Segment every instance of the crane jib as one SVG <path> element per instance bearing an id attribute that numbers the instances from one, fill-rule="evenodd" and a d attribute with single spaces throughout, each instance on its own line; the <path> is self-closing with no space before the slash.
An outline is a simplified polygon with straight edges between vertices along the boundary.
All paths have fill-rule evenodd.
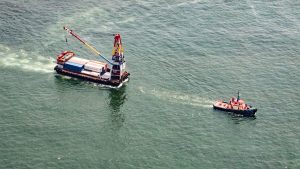
<path id="1" fill-rule="evenodd" d="M 118 63 L 120 64 L 113 63 L 105 57 L 101 55 L 101 53 L 92 46 L 85 41 L 79 37 L 80 36 L 76 34 L 72 31 L 74 30 L 71 30 L 65 26 L 62 28 L 65 30 L 73 36 L 87 47 L 97 55 L 99 56 L 110 64 L 113 65 L 120 65 L 124 63 Z M 120 35 L 118 33 L 118 40 L 120 39 Z M 115 47 L 116 42 L 116 38 L 114 44 Z"/>
<path id="2" fill-rule="evenodd" d="M 71 30 L 64 26 L 63 29 L 64 27 L 64 31 L 65 30 L 73 36 L 87 47 L 97 55 L 98 55 L 110 64 L 113 65 L 118 65 L 116 64 L 115 64 L 108 60 L 108 59 L 101 55 L 99 51 L 98 51 L 92 46 L 82 39 L 76 34 Z"/>

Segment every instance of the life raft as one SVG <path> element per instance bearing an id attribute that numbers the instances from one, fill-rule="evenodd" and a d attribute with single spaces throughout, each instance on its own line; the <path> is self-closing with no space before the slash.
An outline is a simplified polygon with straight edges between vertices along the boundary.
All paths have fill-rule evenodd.
<path id="1" fill-rule="evenodd" d="M 57 57 L 57 63 L 65 62 L 72 58 L 74 55 L 75 57 L 75 53 L 70 51 L 65 51 L 63 52 L 59 55 Z"/>

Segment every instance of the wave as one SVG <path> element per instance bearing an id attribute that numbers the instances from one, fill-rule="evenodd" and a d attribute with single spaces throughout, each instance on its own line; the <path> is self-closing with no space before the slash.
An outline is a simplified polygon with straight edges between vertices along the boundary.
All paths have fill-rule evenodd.
<path id="1" fill-rule="evenodd" d="M 17 51 L 14 51 L 10 48 L 6 46 L 0 44 L 0 67 L 20 68 L 25 71 L 31 71 L 43 73 L 52 73 L 55 65 L 54 63 L 54 59 L 50 58 L 46 59 L 46 58 L 36 53 L 30 52 L 24 51 L 26 50 L 21 49 Z"/>

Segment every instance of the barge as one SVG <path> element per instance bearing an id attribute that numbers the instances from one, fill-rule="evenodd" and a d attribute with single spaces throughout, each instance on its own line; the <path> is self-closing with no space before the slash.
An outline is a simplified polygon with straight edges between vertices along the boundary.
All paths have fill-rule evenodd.
<path id="1" fill-rule="evenodd" d="M 76 34 L 71 30 L 64 26 L 64 30 L 65 30 L 88 48 L 97 55 L 101 57 L 105 62 L 98 61 L 94 60 L 90 60 L 82 58 L 76 57 L 74 52 L 70 51 L 65 51 L 58 55 L 56 61 L 56 65 L 54 69 L 58 74 L 76 78 L 96 83 L 113 87 L 120 87 L 129 80 L 130 73 L 125 70 L 126 66 L 126 63 L 124 55 L 124 50 L 123 48 L 120 34 L 114 34 L 114 43 L 111 60 L 107 59 L 103 56 L 92 46 L 82 39 Z"/>

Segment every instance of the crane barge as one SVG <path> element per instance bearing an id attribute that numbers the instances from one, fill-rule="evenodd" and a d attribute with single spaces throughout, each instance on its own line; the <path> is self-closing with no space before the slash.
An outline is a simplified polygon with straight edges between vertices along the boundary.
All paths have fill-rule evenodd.
<path id="1" fill-rule="evenodd" d="M 93 82 L 104 85 L 115 87 L 121 87 L 124 83 L 128 81 L 130 73 L 125 70 L 126 66 L 126 62 L 124 56 L 124 50 L 123 48 L 120 34 L 114 34 L 114 44 L 112 52 L 112 56 L 111 60 L 110 60 L 103 56 L 100 52 L 87 42 L 81 38 L 72 30 L 64 26 L 63 28 L 70 34 L 82 43 L 86 47 L 105 61 L 106 62 L 100 62 L 102 61 L 84 59 L 84 58 L 75 57 L 75 53 L 71 51 L 65 51 L 58 55 L 56 61 L 57 64 L 54 69 L 58 74 L 64 75 L 81 79 Z"/>

